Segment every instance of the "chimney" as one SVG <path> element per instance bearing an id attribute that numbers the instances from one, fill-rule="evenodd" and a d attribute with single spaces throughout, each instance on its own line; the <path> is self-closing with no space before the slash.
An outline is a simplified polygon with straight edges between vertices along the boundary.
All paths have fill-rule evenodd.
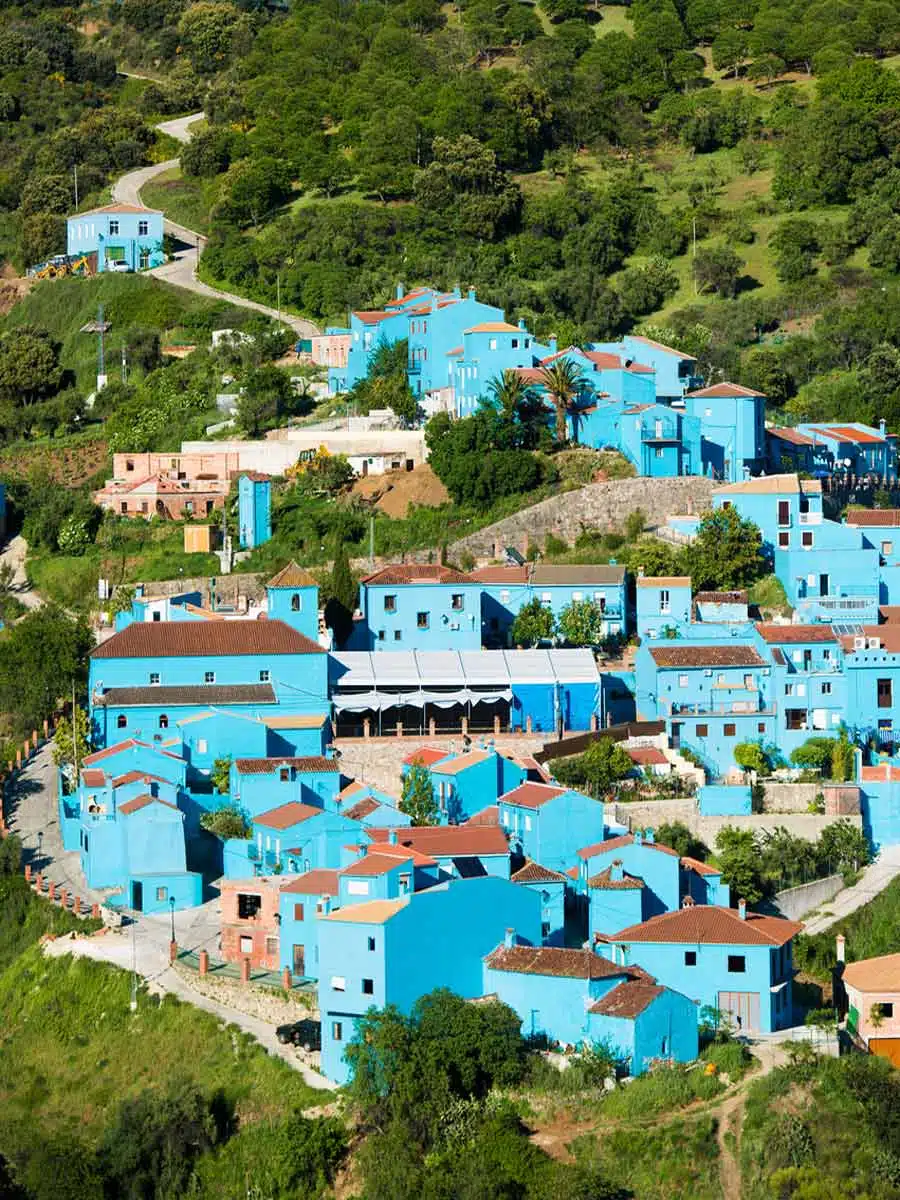
<path id="1" fill-rule="evenodd" d="M 836 959 L 838 963 L 843 964 L 846 960 L 845 955 L 846 939 L 844 935 L 840 934 L 836 936 Z"/>
<path id="2" fill-rule="evenodd" d="M 403 282 L 398 282 L 396 286 L 395 293 L 395 300 L 402 300 L 405 292 L 405 288 Z"/>
<path id="3" fill-rule="evenodd" d="M 368 847 L 368 843 L 363 843 L 358 846 L 358 851 L 359 857 L 365 857 L 367 853 Z"/>
<path id="4" fill-rule="evenodd" d="M 515 928 L 506 928 L 504 936 L 504 946 L 506 949 L 513 948 L 516 943 Z"/>
<path id="5" fill-rule="evenodd" d="M 555 354 L 557 351 L 557 338 L 555 334 L 548 339 L 548 347 L 551 354 Z"/>
<path id="6" fill-rule="evenodd" d="M 519 330 L 526 331 L 526 324 L 525 319 L 520 317 L 517 322 Z"/>
<path id="7" fill-rule="evenodd" d="M 747 910 L 746 905 L 746 901 L 744 898 L 740 898 L 738 902 L 738 915 L 741 920 L 746 920 Z"/>
<path id="8" fill-rule="evenodd" d="M 613 860 L 610 870 L 610 882 L 620 882 L 624 880 L 624 871 L 623 862 L 621 859 Z"/>
<path id="9" fill-rule="evenodd" d="M 642 845 L 643 841 L 643 835 L 641 829 L 637 829 L 633 831 L 632 838 L 635 846 Z"/>
<path id="10" fill-rule="evenodd" d="M 476 300 L 476 290 L 474 287 L 470 287 L 467 292 L 467 298 L 472 301 Z"/>
<path id="11" fill-rule="evenodd" d="M 452 294 L 455 299 L 461 299 L 461 289 L 458 283 L 454 286 Z"/>
<path id="12" fill-rule="evenodd" d="M 655 838 L 653 829 L 647 828 L 644 832 L 644 841 L 646 844 L 653 845 L 655 842 Z"/>
<path id="13" fill-rule="evenodd" d="M 398 834 L 396 829 L 392 829 L 389 833 L 388 841 L 390 845 L 398 845 Z"/>
<path id="14" fill-rule="evenodd" d="M 682 900 L 682 904 L 681 905 L 682 909 L 686 909 L 694 907 L 695 903 L 694 899 L 689 895 L 685 895 Z"/>
<path id="15" fill-rule="evenodd" d="M 882 438 L 886 437 L 887 430 L 886 429 L 886 420 L 882 418 L 879 421 L 879 432 Z"/>

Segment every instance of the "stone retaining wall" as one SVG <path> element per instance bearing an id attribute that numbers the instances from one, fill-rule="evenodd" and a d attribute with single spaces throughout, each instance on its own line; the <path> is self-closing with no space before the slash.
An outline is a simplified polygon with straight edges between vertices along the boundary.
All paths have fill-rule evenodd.
<path id="1" fill-rule="evenodd" d="M 547 534 L 551 533 L 571 544 L 584 528 L 619 529 L 631 512 L 641 508 L 646 514 L 648 528 L 663 525 L 670 514 L 699 513 L 711 506 L 712 481 L 704 477 L 688 476 L 662 479 L 638 478 L 597 483 L 551 497 L 453 543 L 448 550 L 452 559 L 466 549 L 475 556 L 500 557 L 505 546 L 512 546 L 522 551 L 529 544 L 542 545 Z"/>
<path id="2" fill-rule="evenodd" d="M 309 1004 L 303 1003 L 296 992 L 287 993 L 268 987 L 253 984 L 247 985 L 235 979 L 208 975 L 202 976 L 195 970 L 176 962 L 175 969 L 182 979 L 196 992 L 223 1005 L 265 1022 L 277 1025 L 298 1021 L 302 1019 L 317 1019 L 318 1015 L 312 996 Z"/>
<path id="3" fill-rule="evenodd" d="M 844 886 L 843 877 L 837 874 L 778 892 L 775 896 L 775 903 L 784 917 L 793 920 L 799 920 L 822 904 L 831 900 Z"/>
<path id="4" fill-rule="evenodd" d="M 664 823 L 681 822 L 710 847 L 714 847 L 716 837 L 723 827 L 729 826 L 761 832 L 773 831 L 777 827 L 784 827 L 793 835 L 816 841 L 824 828 L 833 823 L 836 817 L 830 814 L 812 814 L 805 812 L 766 812 L 744 816 L 701 816 L 695 800 L 679 798 L 616 804 L 612 806 L 616 820 L 630 828 L 655 828 Z M 862 817 L 856 813 L 844 817 L 855 827 L 862 829 Z"/>

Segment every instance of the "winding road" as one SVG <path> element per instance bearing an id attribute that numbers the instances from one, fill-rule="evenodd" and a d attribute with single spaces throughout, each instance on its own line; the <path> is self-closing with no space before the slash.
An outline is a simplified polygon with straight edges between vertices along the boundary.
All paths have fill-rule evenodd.
<path id="1" fill-rule="evenodd" d="M 257 311 L 288 326 L 301 338 L 310 338 L 320 332 L 317 326 L 307 319 L 288 314 L 240 296 L 213 288 L 197 278 L 196 268 L 205 240 L 203 236 L 166 218 L 164 222 L 164 231 L 182 243 L 184 248 L 175 253 L 166 264 L 151 270 L 150 274 L 171 284 L 210 298 L 225 300 L 232 304 Z M 119 178 L 112 187 L 113 202 L 141 206 L 141 188 L 154 177 L 179 166 L 179 159 L 172 159 L 132 171 Z M 182 143 L 187 143 L 191 137 L 191 127 L 206 117 L 202 111 L 157 124 L 157 129 Z"/>

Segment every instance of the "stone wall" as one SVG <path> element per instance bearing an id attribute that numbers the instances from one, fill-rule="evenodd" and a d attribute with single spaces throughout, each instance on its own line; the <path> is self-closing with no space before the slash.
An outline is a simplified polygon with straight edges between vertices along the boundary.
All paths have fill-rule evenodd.
<path id="1" fill-rule="evenodd" d="M 621 527 L 631 512 L 641 508 L 646 514 L 648 528 L 664 525 L 668 515 L 702 511 L 711 506 L 712 482 L 705 477 L 690 476 L 664 479 L 638 478 L 597 483 L 551 497 L 453 543 L 448 550 L 452 559 L 466 549 L 477 557 L 499 557 L 507 545 L 523 551 L 528 543 L 542 545 L 547 534 L 551 533 L 571 543 L 585 527 L 607 530 Z"/>
<path id="2" fill-rule="evenodd" d="M 842 875 L 834 875 L 776 893 L 775 903 L 782 915 L 790 920 L 799 920 L 818 907 L 834 898 L 844 885 Z"/>
<path id="3" fill-rule="evenodd" d="M 827 785 L 820 783 L 776 783 L 765 781 L 764 811 L 768 813 L 799 812 L 806 812 L 819 794 L 823 796 L 825 803 L 825 814 L 833 817 L 858 815 L 860 811 L 860 790 L 854 785 Z"/>
<path id="4" fill-rule="evenodd" d="M 425 735 L 413 737 L 338 738 L 333 744 L 341 753 L 341 769 L 342 773 L 399 797 L 401 784 L 401 769 L 404 758 L 423 745 L 434 746 L 448 750 L 462 748 L 462 735 L 429 737 Z M 515 757 L 534 754 L 544 743 L 544 736 L 529 736 L 525 734 L 503 734 L 486 739 L 500 752 Z M 472 745 L 477 746 L 480 740 L 478 735 L 472 735 Z"/>
<path id="5" fill-rule="evenodd" d="M 710 847 L 714 847 L 716 838 L 722 827 L 729 826 L 761 832 L 773 831 L 778 826 L 788 829 L 790 833 L 813 841 L 817 840 L 823 829 L 836 819 L 834 815 L 799 812 L 760 813 L 747 816 L 701 816 L 695 800 L 681 798 L 610 805 L 611 815 L 620 823 L 631 828 L 655 828 L 664 823 L 681 822 Z M 861 815 L 847 815 L 846 819 L 855 827 L 862 829 Z"/>
<path id="6" fill-rule="evenodd" d="M 172 596 L 188 592 L 200 592 L 204 599 L 204 603 L 208 603 L 210 578 L 216 578 L 216 592 L 219 602 L 235 606 L 241 596 L 258 603 L 266 598 L 265 586 L 269 576 L 259 573 L 237 573 L 224 576 L 217 572 L 212 576 L 192 577 L 148 582 L 144 584 L 144 598 L 156 598 Z"/>
<path id="7" fill-rule="evenodd" d="M 211 975 L 202 976 L 195 970 L 176 962 L 175 968 L 180 977 L 196 992 L 223 1005 L 270 1024 L 280 1025 L 318 1016 L 315 1001 L 315 995 L 295 990 L 289 993 L 265 986 L 244 984 L 235 979 Z"/>

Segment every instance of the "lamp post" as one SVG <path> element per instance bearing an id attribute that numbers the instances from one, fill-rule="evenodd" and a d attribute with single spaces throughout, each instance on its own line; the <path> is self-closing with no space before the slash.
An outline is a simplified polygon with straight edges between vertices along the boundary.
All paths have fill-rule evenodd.
<path id="1" fill-rule="evenodd" d="M 175 904 L 175 900 L 174 896 L 170 896 L 169 898 L 171 929 L 170 946 L 169 950 L 170 964 L 175 962 L 177 955 L 177 944 L 176 940 L 174 918 Z"/>

